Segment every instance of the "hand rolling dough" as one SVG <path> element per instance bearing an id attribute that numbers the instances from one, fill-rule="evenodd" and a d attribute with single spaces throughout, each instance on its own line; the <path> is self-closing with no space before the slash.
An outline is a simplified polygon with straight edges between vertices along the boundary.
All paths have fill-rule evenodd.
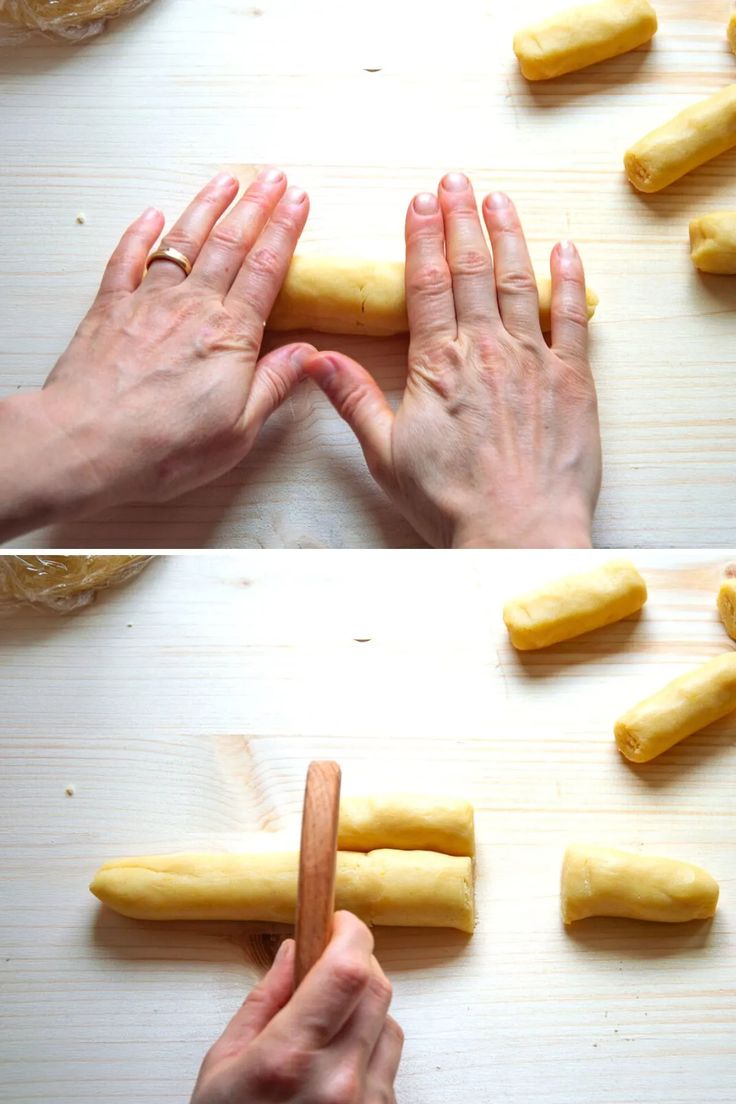
<path id="1" fill-rule="evenodd" d="M 647 600 L 647 586 L 634 566 L 626 559 L 616 559 L 588 572 L 559 579 L 507 603 L 503 615 L 513 646 L 521 651 L 543 648 L 610 624 L 638 611 Z"/>
<path id="2" fill-rule="evenodd" d="M 567 848 L 563 863 L 561 881 L 561 912 L 565 925 L 592 916 L 610 916 L 671 923 L 712 917 L 716 911 L 720 887 L 707 872 L 691 864 L 666 858 L 634 854 L 606 847 L 574 845 Z"/>
<path id="3" fill-rule="evenodd" d="M 307 329 L 327 333 L 391 336 L 408 331 L 403 262 L 377 261 L 309 256 L 295 256 L 267 324 L 269 329 L 276 331 Z M 544 332 L 549 332 L 551 325 L 551 280 L 538 276 L 541 326 Z M 588 317 L 592 318 L 599 299 L 592 290 L 586 289 Z"/>
<path id="4" fill-rule="evenodd" d="M 736 652 L 728 652 L 712 659 L 701 666 L 674 680 L 657 693 L 632 708 L 617 721 L 615 727 L 615 739 L 620 752 L 629 760 L 640 763 L 650 761 L 690 735 L 732 712 L 736 707 Z"/>
<path id="5" fill-rule="evenodd" d="M 688 173 L 736 145 L 736 84 L 732 84 L 687 108 L 667 123 L 646 135 L 626 152 L 624 162 L 629 181 L 640 191 L 647 193 L 657 192 Z"/>
<path id="6" fill-rule="evenodd" d="M 293 852 L 256 852 L 249 854 L 213 853 L 186 853 L 115 860 L 104 864 L 96 873 L 89 890 L 106 905 L 125 916 L 148 920 L 244 920 L 268 923 L 294 923 L 298 875 L 298 854 Z M 467 857 L 447 856 L 431 851 L 404 851 L 384 849 L 368 853 L 338 852 L 335 907 L 353 912 L 370 925 L 390 926 L 449 927 L 472 933 L 474 925 L 474 893 L 472 860 Z"/>
<path id="7" fill-rule="evenodd" d="M 338 836 L 338 847 L 345 851 L 371 851 L 378 848 L 437 851 L 449 855 L 474 856 L 474 815 L 472 806 L 468 801 L 411 795 L 391 795 L 374 797 L 345 797 L 341 800 Z"/>
<path id="8" fill-rule="evenodd" d="M 601 0 L 597 2 L 565 10 L 519 32 L 514 36 L 513 47 L 524 77 L 531 81 L 553 78 L 605 60 L 637 48 L 650 40 L 657 31 L 657 16 L 649 0 Z"/>
<path id="9" fill-rule="evenodd" d="M 736 640 L 736 578 L 727 578 L 722 584 L 719 591 L 718 600 L 718 608 L 722 622 L 728 633 L 732 639 Z"/>
<path id="10" fill-rule="evenodd" d="M 689 227 L 691 257 L 696 267 L 704 272 L 712 274 L 736 274 L 736 211 L 719 211 L 691 220 Z"/>

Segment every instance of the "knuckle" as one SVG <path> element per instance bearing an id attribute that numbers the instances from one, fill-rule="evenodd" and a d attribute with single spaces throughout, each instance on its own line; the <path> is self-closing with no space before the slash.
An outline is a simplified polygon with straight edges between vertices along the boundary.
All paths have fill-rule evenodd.
<path id="1" fill-rule="evenodd" d="M 393 989 L 389 980 L 383 975 L 373 975 L 369 983 L 369 990 L 372 996 L 382 1003 L 388 1005 L 392 999 L 393 993 Z"/>
<path id="2" fill-rule="evenodd" d="M 405 1040 L 405 1034 L 403 1029 L 397 1021 L 391 1017 L 388 1017 L 385 1024 L 385 1030 L 390 1037 L 397 1045 L 402 1046 Z"/>
<path id="3" fill-rule="evenodd" d="M 288 1044 L 279 1047 L 277 1052 L 260 1050 L 255 1050 L 251 1078 L 253 1089 L 264 1093 L 264 1098 L 274 1100 L 285 1100 L 297 1097 L 308 1078 L 313 1062 L 312 1054 Z"/>
<path id="4" fill-rule="evenodd" d="M 239 227 L 230 221 L 225 221 L 217 225 L 213 230 L 210 236 L 210 241 L 218 247 L 229 251 L 233 251 L 241 248 L 243 244 L 243 236 Z"/>
<path id="5" fill-rule="evenodd" d="M 349 423 L 357 417 L 361 409 L 368 400 L 369 394 L 368 387 L 364 384 L 358 384 L 342 396 L 339 406 L 341 416 Z"/>
<path id="6" fill-rule="evenodd" d="M 344 957 L 336 961 L 333 970 L 333 978 L 336 986 L 340 992 L 348 997 L 355 996 L 364 990 L 370 979 L 369 966 L 363 961 L 354 957 Z"/>
<path id="7" fill-rule="evenodd" d="M 338 1073 L 332 1080 L 331 1084 L 322 1087 L 318 1094 L 318 1104 L 361 1104 L 363 1097 L 362 1080 L 356 1068 L 351 1065 Z"/>
<path id="8" fill-rule="evenodd" d="M 501 273 L 496 272 L 496 284 L 498 292 L 502 294 L 514 295 L 516 294 L 537 295 L 537 284 L 533 273 L 524 269 L 512 269 Z"/>
<path id="9" fill-rule="evenodd" d="M 412 273 L 408 281 L 408 289 L 411 294 L 429 296 L 438 296 L 448 293 L 451 289 L 451 279 L 449 271 L 446 266 L 437 263 L 427 262 L 416 268 Z"/>
<path id="10" fill-rule="evenodd" d="M 588 318 L 587 309 L 580 304 L 575 302 L 566 302 L 563 306 L 561 312 L 561 319 L 579 329 L 587 330 L 588 324 Z"/>
<path id="11" fill-rule="evenodd" d="M 274 275 L 277 271 L 280 265 L 280 259 L 279 255 L 275 249 L 265 246 L 261 246 L 251 252 L 248 257 L 247 262 L 247 267 L 250 273 L 258 277 L 264 278 L 268 278 Z"/>
<path id="12" fill-rule="evenodd" d="M 490 278 L 492 270 L 490 256 L 482 251 L 469 249 L 461 252 L 453 266 L 454 273 L 463 276 L 480 276 Z"/>
<path id="13" fill-rule="evenodd" d="M 191 237 L 185 230 L 175 227 L 163 237 L 161 244 L 161 248 L 174 248 L 188 256 L 188 251 L 193 248 L 193 242 Z"/>

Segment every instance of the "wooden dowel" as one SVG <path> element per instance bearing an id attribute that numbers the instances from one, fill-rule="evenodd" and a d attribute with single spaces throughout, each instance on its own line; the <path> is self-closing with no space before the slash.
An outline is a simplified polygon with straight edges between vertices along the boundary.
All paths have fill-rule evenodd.
<path id="1" fill-rule="evenodd" d="M 336 863 L 341 772 L 339 765 L 332 761 L 311 762 L 307 775 L 303 810 L 296 919 L 295 986 L 299 986 L 306 975 L 323 953 L 331 937 L 334 917 Z"/>

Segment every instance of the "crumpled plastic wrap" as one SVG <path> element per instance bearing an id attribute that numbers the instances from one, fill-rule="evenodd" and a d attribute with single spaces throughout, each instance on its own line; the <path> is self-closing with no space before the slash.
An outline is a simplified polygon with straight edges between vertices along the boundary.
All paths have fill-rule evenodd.
<path id="1" fill-rule="evenodd" d="M 72 612 L 90 604 L 99 590 L 119 586 L 140 573 L 154 557 L 150 556 L 81 555 L 77 556 L 39 556 L 20 555 L 0 557 L 0 609 L 6 612 L 22 604 L 63 613 Z"/>
<path id="2" fill-rule="evenodd" d="M 48 37 L 78 42 L 100 33 L 109 19 L 131 13 L 148 4 L 152 0 L 0 0 L 0 45 L 21 41 L 34 33 L 40 33 Z"/>

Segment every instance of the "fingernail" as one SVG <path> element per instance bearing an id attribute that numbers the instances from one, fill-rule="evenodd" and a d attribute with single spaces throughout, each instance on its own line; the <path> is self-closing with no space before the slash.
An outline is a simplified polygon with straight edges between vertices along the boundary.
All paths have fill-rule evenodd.
<path id="1" fill-rule="evenodd" d="M 558 251 L 561 258 L 567 260 L 574 260 L 577 256 L 577 250 L 573 242 L 568 240 L 564 240 L 558 243 Z"/>
<path id="2" fill-rule="evenodd" d="M 418 214 L 425 215 L 431 215 L 437 213 L 438 209 L 438 202 L 436 196 L 431 193 L 421 193 L 415 197 L 413 204 L 415 210 Z"/>
<path id="3" fill-rule="evenodd" d="M 211 183 L 214 187 L 221 188 L 230 187 L 237 182 L 233 175 L 227 172 L 223 172 L 215 176 Z"/>
<path id="4" fill-rule="evenodd" d="M 503 209 L 508 207 L 510 202 L 509 198 L 505 193 L 495 192 L 488 197 L 487 202 L 489 206 L 498 209 Z"/>
<path id="5" fill-rule="evenodd" d="M 287 189 L 284 196 L 285 201 L 292 204 L 298 205 L 304 202 L 306 198 L 306 192 L 298 187 L 292 186 Z"/>
<path id="6" fill-rule="evenodd" d="M 281 170 L 274 168 L 263 168 L 257 175 L 256 180 L 262 183 L 276 184 L 284 180 L 284 174 Z"/>
<path id="7" fill-rule="evenodd" d="M 273 967 L 275 967 L 283 961 L 287 957 L 290 952 L 292 944 L 292 940 L 288 939 L 281 943 L 274 958 Z"/>
<path id="8" fill-rule="evenodd" d="M 467 189 L 470 183 L 468 177 L 461 173 L 449 173 L 443 178 L 442 183 L 443 187 L 450 191 L 459 192 Z"/>
<path id="9" fill-rule="evenodd" d="M 144 220 L 150 222 L 154 221 L 161 217 L 161 213 L 157 208 L 153 207 L 148 207 L 143 213 L 141 217 Z"/>

